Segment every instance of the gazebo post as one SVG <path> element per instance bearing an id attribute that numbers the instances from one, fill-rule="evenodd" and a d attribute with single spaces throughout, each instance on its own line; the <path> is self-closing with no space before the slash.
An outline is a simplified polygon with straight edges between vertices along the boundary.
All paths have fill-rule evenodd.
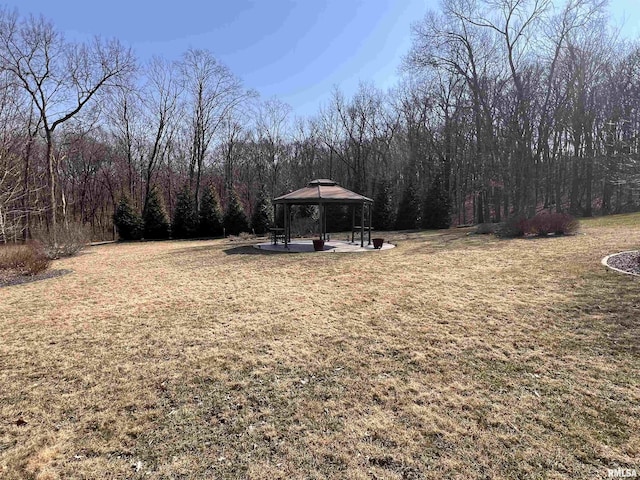
<path id="1" fill-rule="evenodd" d="M 361 247 L 364 247 L 364 223 L 365 217 L 364 210 L 365 204 L 363 201 L 361 211 L 361 223 L 360 227 L 361 239 Z"/>
<path id="2" fill-rule="evenodd" d="M 323 205 L 320 201 L 318 204 L 319 210 L 319 239 L 324 240 L 323 234 L 324 228 L 323 223 Z"/>
<path id="3" fill-rule="evenodd" d="M 327 209 L 325 205 L 323 203 L 323 240 L 326 240 L 327 236 Z"/>
<path id="4" fill-rule="evenodd" d="M 354 243 L 355 223 L 355 205 L 351 205 L 352 215 L 351 230 L 351 243 Z"/>
<path id="5" fill-rule="evenodd" d="M 285 248 L 288 248 L 289 238 L 289 205 L 286 203 L 283 204 L 284 208 L 284 244 Z"/>
<path id="6" fill-rule="evenodd" d="M 368 202 L 368 245 L 371 245 L 371 237 L 372 219 L 372 209 L 371 211 L 372 204 Z"/>

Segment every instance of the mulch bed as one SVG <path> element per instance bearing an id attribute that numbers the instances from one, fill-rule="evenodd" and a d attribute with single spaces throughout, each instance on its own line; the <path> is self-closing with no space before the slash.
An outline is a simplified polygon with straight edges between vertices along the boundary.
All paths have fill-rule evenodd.
<path id="1" fill-rule="evenodd" d="M 71 273 L 73 270 L 63 269 L 59 269 L 55 270 L 48 270 L 42 273 L 35 275 L 21 275 L 15 272 L 0 271 L 0 288 L 10 286 L 23 284 L 56 277 Z"/>
<path id="2" fill-rule="evenodd" d="M 607 265 L 614 268 L 618 269 L 631 274 L 640 275 L 640 251 L 633 252 L 626 252 L 611 256 L 607 261 Z"/>

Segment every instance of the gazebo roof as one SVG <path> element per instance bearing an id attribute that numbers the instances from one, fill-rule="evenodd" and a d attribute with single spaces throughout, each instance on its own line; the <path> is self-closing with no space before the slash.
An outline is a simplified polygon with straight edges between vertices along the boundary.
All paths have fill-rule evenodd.
<path id="1" fill-rule="evenodd" d="M 357 203 L 373 203 L 373 200 L 369 198 L 339 186 L 335 181 L 327 179 L 317 179 L 308 183 L 307 186 L 293 192 L 277 197 L 272 202 L 276 204 L 308 204 L 331 203 L 340 203 L 344 204 Z"/>

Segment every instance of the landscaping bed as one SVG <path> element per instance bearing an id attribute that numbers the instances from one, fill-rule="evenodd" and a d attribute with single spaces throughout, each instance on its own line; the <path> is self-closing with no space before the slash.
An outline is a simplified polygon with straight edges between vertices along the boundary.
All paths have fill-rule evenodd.
<path id="1" fill-rule="evenodd" d="M 631 251 L 612 255 L 607 258 L 607 265 L 611 267 L 633 275 L 640 275 L 640 251 Z"/>

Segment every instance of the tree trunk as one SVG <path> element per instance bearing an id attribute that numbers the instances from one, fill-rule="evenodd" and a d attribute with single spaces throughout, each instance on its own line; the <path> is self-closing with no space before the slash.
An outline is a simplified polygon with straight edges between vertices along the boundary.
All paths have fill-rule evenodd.
<path id="1" fill-rule="evenodd" d="M 48 162 L 47 163 L 47 171 L 49 179 L 49 185 L 50 207 L 51 211 L 50 220 L 50 233 L 54 248 L 57 247 L 57 217 L 56 184 L 56 177 L 55 179 L 56 170 L 53 146 L 52 132 L 46 130 L 46 143 L 47 145 L 46 150 Z"/>

